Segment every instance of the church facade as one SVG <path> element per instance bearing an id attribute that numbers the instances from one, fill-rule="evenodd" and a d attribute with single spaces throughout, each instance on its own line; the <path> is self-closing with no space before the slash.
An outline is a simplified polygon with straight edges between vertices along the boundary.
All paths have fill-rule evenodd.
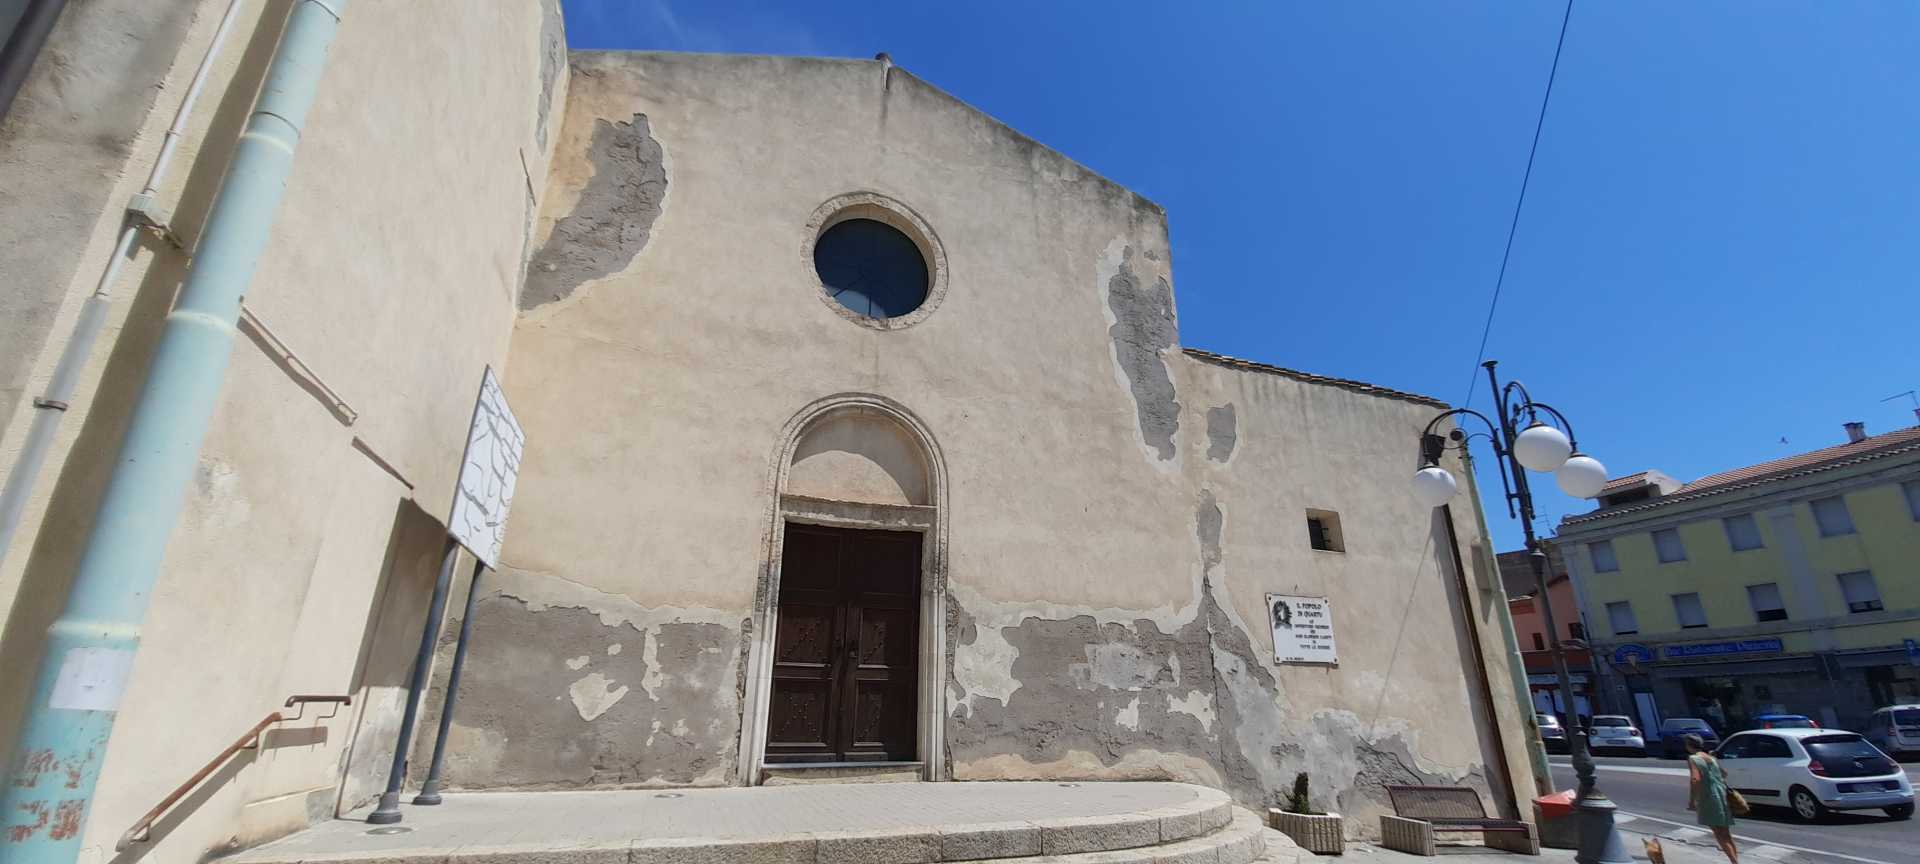
<path id="1" fill-rule="evenodd" d="M 250 311 L 272 337 L 243 340 L 158 590 L 86 835 L 98 845 L 287 692 L 342 692 L 355 702 L 291 748 L 264 747 L 162 840 L 178 860 L 251 843 L 369 804 L 385 784 L 474 382 L 495 368 L 527 436 L 500 567 L 481 576 L 446 762 L 448 788 L 521 790 L 754 784 L 851 775 L 927 781 L 1180 779 L 1224 789 L 1246 806 L 1267 806 L 1304 771 L 1320 806 L 1348 814 L 1350 831 L 1371 831 L 1388 783 L 1468 784 L 1509 814 L 1534 793 L 1506 607 L 1476 504 L 1426 510 L 1406 493 L 1420 431 L 1445 405 L 1419 395 L 1207 353 L 1181 341 L 1165 211 L 882 59 L 854 60 L 558 50 L 558 10 L 526 2 L 492 28 L 431 38 L 499 40 L 503 80 L 447 85 L 480 132 L 451 155 L 432 134 L 387 130 L 384 158 L 469 178 L 457 203 L 354 158 L 381 121 L 421 107 L 341 91 L 425 59 L 397 52 L 387 31 L 432 17 L 368 4 L 341 37 Z M 122 415 L 106 401 L 137 383 L 152 295 L 116 307 L 116 353 L 96 360 L 84 411 L 4 568 L 7 663 L 33 661 Z M 465 597 L 452 597 L 412 764 L 423 771 Z M 358 248 L 359 313 L 315 299 Z M 385 229 L 291 234 L 326 214 L 361 216 Z M 416 191 L 367 201 L 351 191 L 384 181 Z M 198 672 L 250 651 L 249 671 Z M 261 423 L 301 446 L 262 446 Z M 138 275 L 164 282 L 164 260 Z"/>

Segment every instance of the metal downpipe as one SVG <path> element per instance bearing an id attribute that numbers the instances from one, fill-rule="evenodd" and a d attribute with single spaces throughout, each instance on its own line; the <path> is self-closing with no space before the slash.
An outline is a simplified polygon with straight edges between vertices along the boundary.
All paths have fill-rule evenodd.
<path id="1" fill-rule="evenodd" d="M 29 0 L 11 35 L 0 49 L 0 121 L 6 117 L 15 98 L 24 85 L 33 65 L 66 4 L 66 0 Z"/>
<path id="2" fill-rule="evenodd" d="M 0 802 L 0 856 L 13 864 L 69 864 L 79 855 L 87 814 L 140 639 L 149 598 L 219 395 L 232 350 L 242 296 L 267 242 L 306 116 L 313 103 L 345 0 L 300 0 L 291 13 L 224 182 L 214 202 L 197 253 L 163 330 L 85 544 L 64 611 L 50 629 Z"/>

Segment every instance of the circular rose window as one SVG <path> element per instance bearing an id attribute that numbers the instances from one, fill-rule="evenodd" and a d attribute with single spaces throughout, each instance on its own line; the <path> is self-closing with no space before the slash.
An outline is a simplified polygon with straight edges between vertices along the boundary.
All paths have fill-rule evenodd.
<path id="1" fill-rule="evenodd" d="M 916 213 L 893 199 L 871 192 L 857 192 L 835 197 L 818 207 L 807 225 L 803 256 L 816 275 L 821 300 L 843 318 L 872 329 L 895 330 L 910 326 L 929 316 L 944 297 L 947 281 L 946 258 L 938 238 Z"/>
<path id="2" fill-rule="evenodd" d="M 906 234 L 883 222 L 866 218 L 852 218 L 834 224 L 821 234 L 814 246 L 814 265 L 828 296 L 849 311 L 875 319 L 899 318 L 916 310 L 925 302 L 930 287 L 927 264 L 918 246 Z"/>

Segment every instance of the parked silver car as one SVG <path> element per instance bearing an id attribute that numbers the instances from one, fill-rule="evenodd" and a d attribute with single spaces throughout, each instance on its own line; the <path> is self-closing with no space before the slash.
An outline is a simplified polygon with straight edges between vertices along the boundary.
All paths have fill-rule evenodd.
<path id="1" fill-rule="evenodd" d="M 1552 753 L 1565 752 L 1569 751 L 1569 740 L 1565 728 L 1561 726 L 1557 717 L 1551 714 L 1543 713 L 1536 713 L 1536 722 L 1542 743 L 1547 751 Z"/>

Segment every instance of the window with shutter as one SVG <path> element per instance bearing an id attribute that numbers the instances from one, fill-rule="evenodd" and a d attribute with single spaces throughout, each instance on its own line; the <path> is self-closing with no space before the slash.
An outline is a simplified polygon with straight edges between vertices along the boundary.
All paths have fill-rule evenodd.
<path id="1" fill-rule="evenodd" d="M 1757 621 L 1763 622 L 1787 620 L 1789 616 L 1785 608 L 1777 583 L 1762 583 L 1747 586 L 1751 608 Z"/>
<path id="2" fill-rule="evenodd" d="M 1858 571 L 1839 574 L 1837 577 L 1850 613 L 1862 613 L 1882 610 L 1883 606 L 1876 584 L 1870 571 Z"/>

